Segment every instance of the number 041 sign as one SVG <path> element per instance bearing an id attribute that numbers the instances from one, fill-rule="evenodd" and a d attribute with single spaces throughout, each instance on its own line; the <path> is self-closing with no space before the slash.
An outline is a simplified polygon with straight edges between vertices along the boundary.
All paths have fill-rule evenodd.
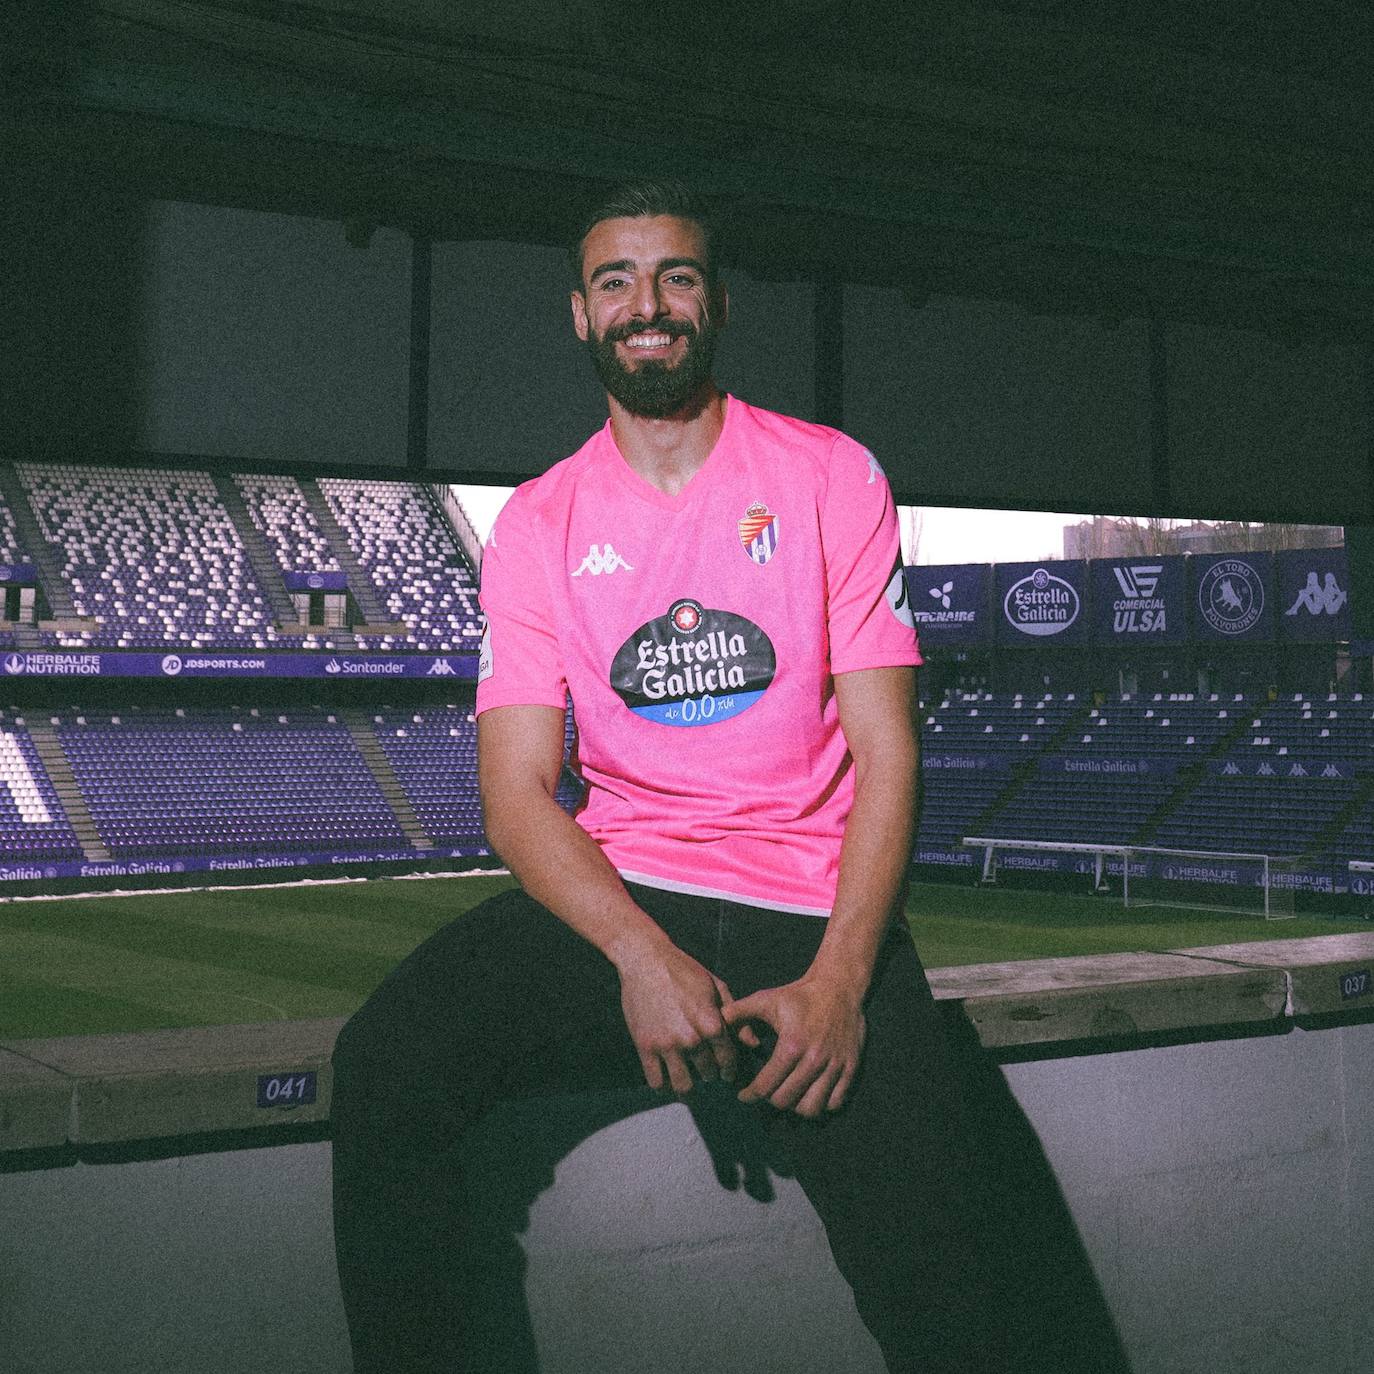
<path id="1" fill-rule="evenodd" d="M 257 1078 L 257 1104 L 258 1108 L 281 1107 L 292 1107 L 311 1104 L 316 1101 L 317 1087 L 317 1074 L 315 1070 L 261 1075 Z"/>

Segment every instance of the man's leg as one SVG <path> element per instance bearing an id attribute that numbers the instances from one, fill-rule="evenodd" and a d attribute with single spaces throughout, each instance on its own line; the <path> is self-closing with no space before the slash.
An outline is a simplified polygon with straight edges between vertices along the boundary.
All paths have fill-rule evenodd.
<path id="1" fill-rule="evenodd" d="M 461 1161 L 463 1133 L 495 1102 L 573 1085 L 583 1088 L 642 1082 L 642 1070 L 624 1025 L 615 970 L 597 950 L 517 889 L 484 903 L 432 936 L 399 965 L 343 1029 L 335 1048 L 332 1108 L 335 1230 L 339 1274 L 354 1352 L 355 1374 L 465 1370 L 464 1311 L 469 1256 L 459 1229 L 464 1207 Z"/>
<path id="2" fill-rule="evenodd" d="M 881 1347 L 892 1374 L 1005 1374 L 998 1315 L 990 1306 L 980 1237 L 978 1192 L 970 1170 L 977 1155 L 966 1135 L 962 1097 L 936 1008 L 909 933 L 899 927 L 884 941 L 865 1008 L 867 1035 L 861 1068 L 844 1108 L 813 1121 L 763 1106 L 770 1128 L 781 1137 L 802 1186 L 824 1222 L 836 1264 L 852 1288 L 860 1315 Z M 769 959 L 773 982 L 787 981 L 806 972 L 824 927 L 806 916 L 791 928 L 777 925 L 782 918 L 767 912 L 763 918 L 772 957 L 752 940 L 746 942 L 755 959 Z"/>

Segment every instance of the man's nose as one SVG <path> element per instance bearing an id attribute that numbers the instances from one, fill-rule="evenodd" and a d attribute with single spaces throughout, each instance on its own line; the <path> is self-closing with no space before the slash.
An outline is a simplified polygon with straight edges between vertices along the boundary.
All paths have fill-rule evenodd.
<path id="1" fill-rule="evenodd" d="M 633 299 L 634 314 L 646 320 L 654 320 L 663 313 L 662 299 L 657 279 L 650 277 L 639 280 L 636 284 Z"/>

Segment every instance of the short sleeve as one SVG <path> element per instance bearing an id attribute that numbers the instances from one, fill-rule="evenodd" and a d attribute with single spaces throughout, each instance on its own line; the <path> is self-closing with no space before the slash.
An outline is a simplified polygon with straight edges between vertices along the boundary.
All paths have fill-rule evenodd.
<path id="1" fill-rule="evenodd" d="M 897 513 L 885 475 L 871 452 L 841 434 L 832 446 L 821 516 L 821 530 L 826 566 L 831 673 L 840 673 L 877 667 L 914 666 L 921 663 L 908 586 L 901 560 Z"/>
<path id="2" fill-rule="evenodd" d="M 511 705 L 546 705 L 562 709 L 566 703 L 567 687 L 561 652 L 553 626 L 553 614 L 546 573 L 539 554 L 543 544 L 534 537 L 527 504 L 517 490 L 498 516 L 483 553 L 479 597 L 486 621 L 481 647 L 475 712 Z"/>

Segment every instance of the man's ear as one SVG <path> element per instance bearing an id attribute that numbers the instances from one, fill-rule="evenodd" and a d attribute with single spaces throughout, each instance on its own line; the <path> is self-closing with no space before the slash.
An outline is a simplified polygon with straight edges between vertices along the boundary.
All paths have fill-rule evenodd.
<path id="1" fill-rule="evenodd" d="M 585 297 L 580 289 L 574 289 L 570 294 L 570 300 L 574 329 L 577 336 L 584 343 L 588 341 L 589 335 L 589 324 L 587 314 Z"/>

